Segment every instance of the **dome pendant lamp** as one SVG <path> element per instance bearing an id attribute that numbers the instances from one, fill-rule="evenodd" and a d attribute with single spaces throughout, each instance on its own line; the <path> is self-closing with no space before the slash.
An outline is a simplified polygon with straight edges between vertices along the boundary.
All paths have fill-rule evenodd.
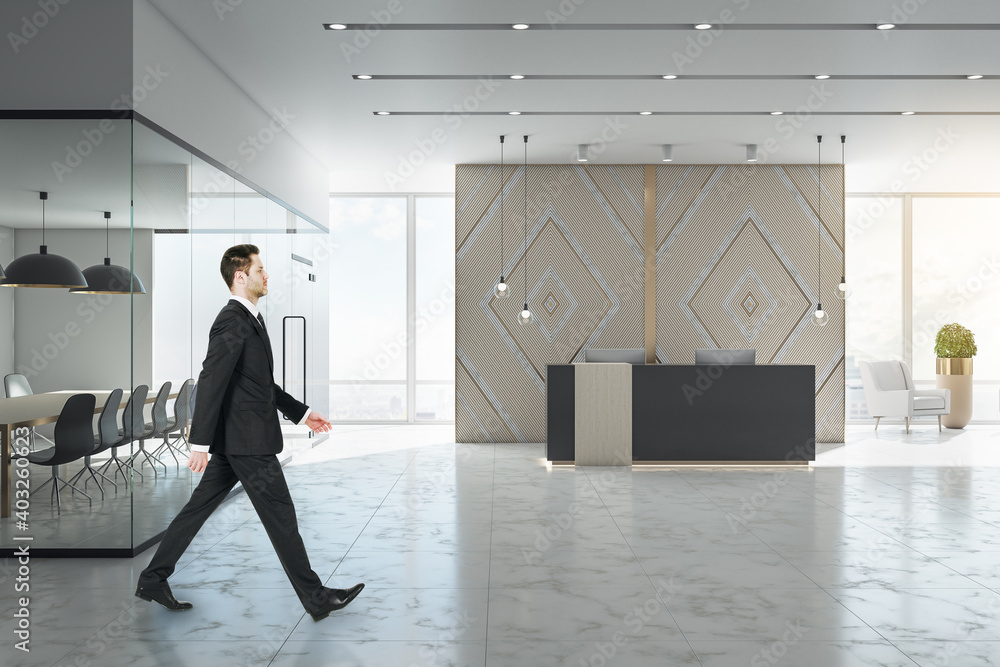
<path id="1" fill-rule="evenodd" d="M 818 149 L 817 184 L 817 204 L 818 208 L 817 219 L 817 275 L 818 299 L 816 308 L 811 318 L 812 324 L 819 327 L 825 326 L 829 320 L 829 316 L 827 312 L 823 310 L 821 302 L 821 240 L 822 220 L 821 216 L 822 204 L 821 179 L 821 149 L 822 135 L 817 135 L 817 142 Z"/>
<path id="2" fill-rule="evenodd" d="M 45 239 L 45 202 L 48 198 L 48 192 L 40 192 L 39 197 L 42 202 L 42 242 L 38 253 L 19 257 L 9 264 L 6 271 L 6 278 L 0 285 L 7 287 L 63 288 L 87 288 L 87 282 L 82 272 L 72 261 L 59 255 L 49 254 Z"/>
<path id="3" fill-rule="evenodd" d="M 838 299 L 845 300 L 852 295 L 852 291 L 850 287 L 846 282 L 846 277 L 842 275 L 842 278 L 835 293 L 835 295 Z M 846 161 L 845 157 L 846 153 L 846 135 L 841 135 L 842 151 L 842 167 L 846 168 Z M 846 207 L 844 213 L 844 228 L 846 231 Z M 844 262 L 846 266 L 846 243 L 845 246 L 845 253 Z M 844 272 L 846 275 L 846 270 Z"/>
<path id="4" fill-rule="evenodd" d="M 508 296 L 510 291 L 503 275 L 504 269 L 504 190 L 505 183 L 504 164 L 504 145 L 505 135 L 500 135 L 501 154 L 500 169 L 500 189 L 499 193 L 500 201 L 500 253 L 501 275 L 499 281 L 495 286 L 494 292 L 497 298 L 504 298 Z"/>
<path id="5" fill-rule="evenodd" d="M 146 290 L 141 280 L 127 268 L 111 264 L 109 245 L 109 223 L 111 216 L 111 211 L 105 211 L 104 216 L 106 223 L 106 254 L 103 264 L 89 267 L 82 272 L 88 283 L 87 287 L 71 289 L 72 293 L 91 294 L 145 294 Z"/>
<path id="6" fill-rule="evenodd" d="M 524 171 L 522 178 L 524 185 L 524 254 L 523 262 L 524 266 L 524 294 L 525 300 L 523 308 L 519 316 L 519 321 L 521 325 L 526 326 L 531 324 L 533 320 L 533 316 L 528 306 L 527 299 L 527 271 L 528 249 L 528 241 L 527 230 L 528 226 L 527 203 L 527 151 L 528 135 L 523 135 L 524 147 Z"/>

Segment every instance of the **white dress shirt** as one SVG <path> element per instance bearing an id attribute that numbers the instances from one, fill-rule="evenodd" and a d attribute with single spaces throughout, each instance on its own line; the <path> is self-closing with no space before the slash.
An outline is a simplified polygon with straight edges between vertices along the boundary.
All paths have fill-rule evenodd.
<path id="1" fill-rule="evenodd" d="M 256 320 L 259 313 L 258 307 L 249 300 L 239 296 L 232 295 L 230 299 L 235 300 L 248 310 L 254 319 Z M 197 452 L 208 453 L 211 446 L 197 444 L 189 442 L 191 451 Z M 308 407 L 298 424 L 304 424 L 312 412 Z"/>

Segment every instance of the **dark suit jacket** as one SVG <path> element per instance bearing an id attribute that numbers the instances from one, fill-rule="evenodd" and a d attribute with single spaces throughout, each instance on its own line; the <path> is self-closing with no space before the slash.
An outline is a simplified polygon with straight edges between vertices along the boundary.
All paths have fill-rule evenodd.
<path id="1" fill-rule="evenodd" d="M 268 335 L 245 307 L 232 299 L 220 312 L 211 328 L 207 354 L 198 380 L 196 400 L 189 437 L 190 443 L 210 445 L 210 451 L 233 455 L 265 455 L 278 453 L 284 448 L 277 409 L 297 423 L 309 408 L 279 388 L 273 381 L 273 357 Z"/>

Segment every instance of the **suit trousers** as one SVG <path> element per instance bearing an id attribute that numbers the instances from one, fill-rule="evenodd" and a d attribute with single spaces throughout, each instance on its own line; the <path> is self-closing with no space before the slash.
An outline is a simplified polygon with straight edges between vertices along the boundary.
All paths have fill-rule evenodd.
<path id="1" fill-rule="evenodd" d="M 325 604 L 331 589 L 326 588 L 312 569 L 298 529 L 295 511 L 281 467 L 275 455 L 229 455 L 214 453 L 189 501 L 169 526 L 151 562 L 139 577 L 139 585 L 146 589 L 165 588 L 167 578 L 173 573 L 177 562 L 207 519 L 222 502 L 237 481 L 241 482 L 265 529 L 286 574 L 306 610 L 312 612 Z"/>

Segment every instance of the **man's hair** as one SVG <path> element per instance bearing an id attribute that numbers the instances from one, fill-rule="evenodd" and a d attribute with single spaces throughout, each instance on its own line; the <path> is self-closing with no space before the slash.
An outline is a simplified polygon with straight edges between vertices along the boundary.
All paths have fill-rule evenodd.
<path id="1" fill-rule="evenodd" d="M 233 285 L 235 274 L 238 270 L 247 273 L 252 263 L 251 255 L 259 254 L 259 250 L 257 246 L 252 244 L 241 244 L 228 248 L 222 258 L 220 268 L 221 274 L 227 285 L 231 290 Z"/>

